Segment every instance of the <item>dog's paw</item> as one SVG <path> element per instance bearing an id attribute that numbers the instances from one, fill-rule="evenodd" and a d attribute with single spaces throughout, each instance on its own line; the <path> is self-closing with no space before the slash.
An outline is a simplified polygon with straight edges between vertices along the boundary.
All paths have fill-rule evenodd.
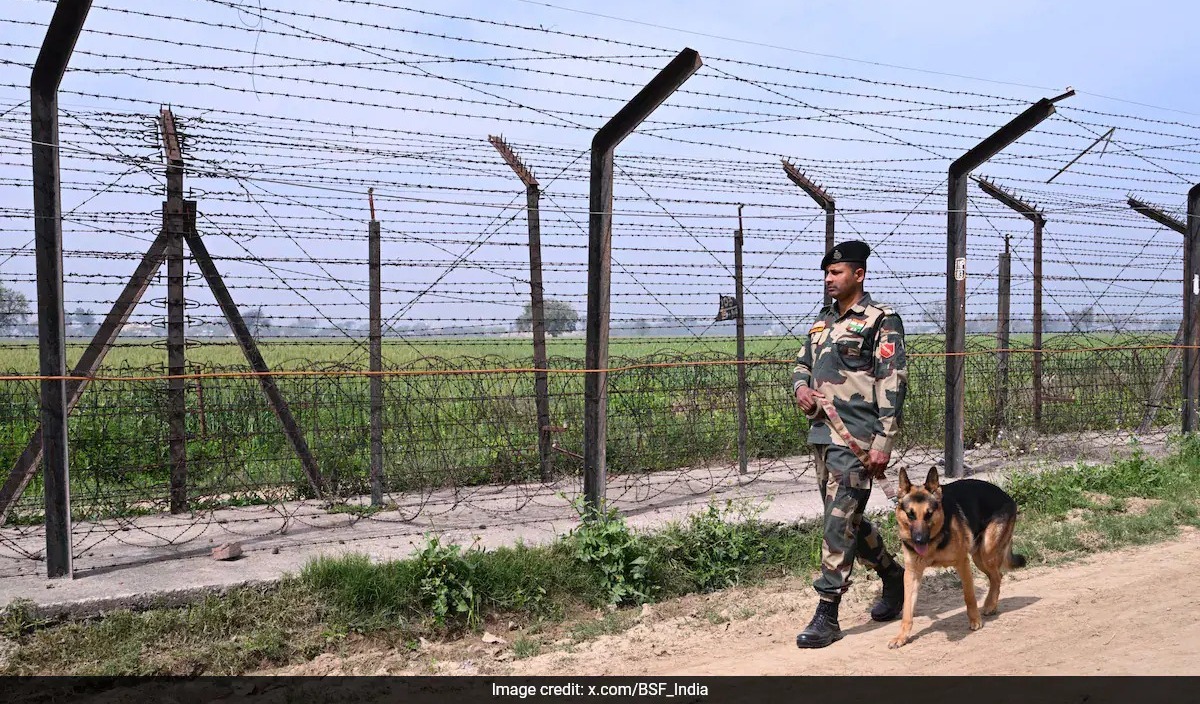
<path id="1" fill-rule="evenodd" d="M 889 641 L 888 645 L 889 649 L 896 649 L 901 647 L 906 644 L 909 640 L 907 636 L 899 635 Z"/>
<path id="2" fill-rule="evenodd" d="M 983 621 L 981 617 L 977 617 L 970 620 L 969 626 L 971 631 L 977 631 L 983 627 Z"/>
<path id="3" fill-rule="evenodd" d="M 980 613 L 985 616 L 996 614 L 998 609 L 996 604 L 989 605 L 985 604 Z"/>

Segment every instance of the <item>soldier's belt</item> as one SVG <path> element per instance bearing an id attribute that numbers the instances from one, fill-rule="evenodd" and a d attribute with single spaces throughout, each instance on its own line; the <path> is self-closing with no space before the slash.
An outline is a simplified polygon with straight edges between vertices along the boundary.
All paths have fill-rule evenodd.
<path id="1" fill-rule="evenodd" d="M 832 402 L 818 392 L 816 396 L 826 416 L 834 430 L 843 438 L 851 450 L 869 472 L 869 452 L 861 447 L 856 439 L 849 431 L 841 419 Z M 895 501 L 896 497 L 896 490 L 890 481 L 884 476 L 879 476 L 877 480 L 888 499 Z"/>

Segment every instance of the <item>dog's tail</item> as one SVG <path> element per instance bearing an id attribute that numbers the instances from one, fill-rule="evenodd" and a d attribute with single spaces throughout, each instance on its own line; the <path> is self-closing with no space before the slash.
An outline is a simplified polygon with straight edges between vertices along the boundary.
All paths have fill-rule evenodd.
<path id="1" fill-rule="evenodd" d="M 1021 568 L 1027 565 L 1027 561 L 1026 557 L 1013 551 L 1011 540 L 1012 532 L 1010 527 L 1006 563 L 1009 569 L 1016 568 Z M 1012 526 L 1015 528 L 1016 516 L 1019 512 L 1014 501 L 1013 504 L 1013 516 Z"/>
<path id="2" fill-rule="evenodd" d="M 1012 544 L 1013 532 L 1015 525 L 1015 503 L 1013 509 L 1013 516 L 1005 521 L 1001 539 L 1001 543 L 1004 547 L 1005 557 L 1002 570 L 1005 571 L 1011 569 L 1024 567 L 1027 563 L 1025 556 L 1018 554 L 1013 551 Z"/>

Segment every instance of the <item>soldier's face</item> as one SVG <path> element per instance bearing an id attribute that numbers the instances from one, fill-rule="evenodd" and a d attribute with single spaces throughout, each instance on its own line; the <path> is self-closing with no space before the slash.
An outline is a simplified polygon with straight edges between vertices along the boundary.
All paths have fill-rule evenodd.
<path id="1" fill-rule="evenodd" d="M 841 299 L 851 293 L 855 292 L 860 288 L 865 276 L 865 271 L 862 267 L 844 263 L 833 263 L 827 267 L 824 279 L 826 293 L 834 299 Z"/>

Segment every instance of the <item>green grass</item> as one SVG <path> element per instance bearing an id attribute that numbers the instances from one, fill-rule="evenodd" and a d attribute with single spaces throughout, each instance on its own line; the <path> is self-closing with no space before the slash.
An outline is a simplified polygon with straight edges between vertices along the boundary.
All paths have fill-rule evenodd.
<path id="1" fill-rule="evenodd" d="M 1137 497 L 1173 501 L 1181 496 L 1190 497 L 1200 491 L 1200 442 L 1195 435 L 1175 440 L 1178 452 L 1165 459 L 1155 459 L 1136 449 L 1130 458 L 1104 465 L 1082 464 L 1035 475 L 1025 474 L 1014 476 L 1006 485 L 1024 511 L 1030 511 L 1050 517 L 1059 517 L 1074 508 L 1118 510 L 1124 505 L 1118 500 L 1106 506 L 1099 506 L 1086 495 L 1091 492 L 1119 499 Z"/>
<path id="2" fill-rule="evenodd" d="M 17 643 L 0 674 L 228 674 L 305 661 L 320 653 L 343 651 L 352 639 L 365 637 L 398 648 L 410 647 L 420 637 L 445 638 L 514 621 L 525 629 L 512 639 L 513 658 L 538 655 L 545 646 L 537 634 L 560 622 L 572 643 L 626 630 L 636 619 L 636 605 L 788 575 L 809 575 L 819 564 L 820 530 L 812 522 L 785 524 L 758 521 L 751 505 L 716 505 L 688 520 L 651 533 L 631 532 L 619 516 L 598 517 L 550 546 L 459 550 L 432 541 L 413 559 L 374 563 L 360 555 L 318 559 L 272 589 L 239 589 L 186 607 L 115 612 L 99 619 L 61 623 L 39 622 L 27 604 L 14 604 L 0 614 L 0 635 Z M 1098 467 L 1079 467 L 1014 476 L 1008 486 L 1021 507 L 1014 547 L 1034 564 L 1057 564 L 1095 552 L 1169 539 L 1184 525 L 1200 526 L 1200 436 L 1178 441 L 1173 454 L 1162 461 L 1141 457 Z M 616 545 L 650 558 L 637 596 L 621 601 L 632 608 L 612 608 L 613 584 L 603 565 L 626 564 Z M 888 545 L 896 546 L 894 517 L 890 514 L 878 520 Z M 449 605 L 438 616 L 437 600 Z M 608 606 L 600 618 L 587 615 Z"/>
<path id="3" fill-rule="evenodd" d="M 120 610 L 100 619 L 70 623 L 29 632 L 34 625 L 9 616 L 8 636 L 24 631 L 17 641 L 21 644 L 2 671 L 13 674 L 41 672 L 62 675 L 236 674 L 267 664 L 309 659 L 330 648 L 345 635 L 331 630 L 322 622 L 322 607 L 313 590 L 298 580 L 286 580 L 273 589 L 237 589 L 222 597 L 214 596 L 189 607 L 151 610 L 141 613 Z"/>
<path id="4" fill-rule="evenodd" d="M 632 624 L 634 617 L 632 613 L 613 612 L 607 613 L 597 619 L 583 620 L 573 626 L 570 630 L 570 637 L 576 643 L 580 643 L 590 641 L 605 635 L 612 635 L 623 632 Z"/>
<path id="5" fill-rule="evenodd" d="M 430 359 L 531 361 L 532 355 L 531 338 L 473 338 L 431 338 L 408 341 L 384 340 L 382 352 L 385 366 L 403 366 Z M 264 339 L 259 341 L 260 352 L 271 369 L 299 369 L 317 367 L 367 369 L 367 347 L 365 341 Z M 731 336 L 706 336 L 701 340 L 677 338 L 640 337 L 613 337 L 610 341 L 610 355 L 619 358 L 636 358 L 654 355 L 685 355 L 704 351 L 732 358 L 735 352 L 735 338 Z M 102 369 L 116 373 L 166 366 L 166 354 L 162 339 L 121 339 L 120 345 L 108 354 Z M 200 368 L 247 366 L 239 345 L 230 340 L 209 342 L 188 350 L 188 362 Z M 8 341 L 0 351 L 0 369 L 35 375 L 38 369 L 37 341 Z M 794 356 L 797 343 L 794 338 L 772 337 L 747 338 L 746 349 L 749 356 L 789 358 Z M 547 338 L 547 353 L 550 358 L 583 360 L 585 340 L 581 337 Z M 67 367 L 74 365 L 86 347 L 86 342 L 72 341 L 67 347 Z"/>
<path id="6" fill-rule="evenodd" d="M 308 564 L 301 573 L 301 580 L 319 594 L 329 610 L 329 618 L 342 630 L 362 632 L 386 629 L 426 633 L 447 633 L 464 626 L 469 614 L 456 612 L 440 624 L 433 614 L 431 594 L 440 584 L 430 584 L 429 564 L 419 559 L 373 564 L 364 556 L 349 556 L 344 558 L 322 558 Z M 489 552 L 469 550 L 459 556 L 431 555 L 433 559 L 464 563 L 474 593 L 480 597 L 476 612 L 522 614 L 530 617 L 551 618 L 560 615 L 566 605 L 577 601 L 598 602 L 600 598 L 598 588 L 585 568 L 569 559 L 566 546 L 560 544 L 548 549 L 522 546 L 500 548 Z"/>
<path id="7" fill-rule="evenodd" d="M 520 636 L 513 641 L 513 654 L 515 659 L 524 659 L 530 657 L 535 657 L 541 653 L 542 647 L 541 641 L 523 636 Z"/>
<path id="8" fill-rule="evenodd" d="M 385 339 L 382 351 L 385 367 L 409 365 L 426 359 L 530 361 L 531 338 L 505 337 L 465 337 L 461 338 L 428 338 L 404 341 Z M 271 369 L 301 369 L 312 368 L 367 369 L 367 349 L 365 340 L 310 339 L 263 339 L 259 340 L 259 349 Z M 646 336 L 610 338 L 610 356 L 633 359 L 655 355 L 678 356 L 708 353 L 732 359 L 737 345 L 734 336 L 711 336 L 696 339 Z M 117 373 L 154 368 L 165 369 L 166 357 L 163 339 L 125 338 L 106 356 L 102 371 Z M 1084 334 L 1044 334 L 1044 349 L 1063 349 L 1113 346 L 1170 344 L 1170 333 L 1121 334 L 1111 333 Z M 244 355 L 232 340 L 207 341 L 187 351 L 188 362 L 201 369 L 246 366 Z M 7 340 L 0 351 L 0 368 L 22 374 L 36 374 L 38 369 L 37 343 L 33 340 Z M 748 358 L 793 358 L 807 328 L 797 328 L 800 337 L 747 337 L 746 350 Z M 547 338 L 548 357 L 583 360 L 585 341 L 582 336 Z M 944 351 L 944 336 L 912 333 L 907 337 L 911 347 L 918 352 Z M 968 349 L 987 349 L 995 347 L 995 336 L 968 335 Z M 71 369 L 86 347 L 86 342 L 74 340 L 67 345 L 67 366 Z M 1012 334 L 1009 341 L 1012 348 L 1031 347 L 1032 335 Z"/>
<path id="9" fill-rule="evenodd" d="M 1021 526 L 1014 547 L 1035 562 L 1052 562 L 1104 549 L 1149 543 L 1174 536 L 1181 525 L 1200 527 L 1200 438 L 1193 436 L 1178 442 L 1178 451 L 1167 459 L 1155 460 L 1137 452 L 1132 458 L 1107 465 L 1080 465 L 1032 476 L 1019 474 L 1007 486 L 1022 510 Z M 1129 511 L 1129 498 L 1152 500 L 1142 513 Z"/>

